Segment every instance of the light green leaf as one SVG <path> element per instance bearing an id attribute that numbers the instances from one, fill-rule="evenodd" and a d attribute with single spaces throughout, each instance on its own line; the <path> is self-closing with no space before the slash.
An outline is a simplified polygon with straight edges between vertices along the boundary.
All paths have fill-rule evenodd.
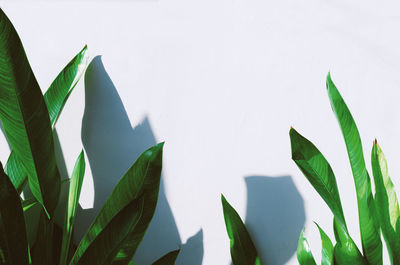
<path id="1" fill-rule="evenodd" d="M 372 193 L 371 190 L 371 181 L 366 169 L 360 137 L 357 127 L 351 114 L 339 92 L 333 82 L 329 73 L 327 79 L 327 89 L 332 108 L 337 118 L 344 138 L 356 188 L 358 208 L 362 247 L 363 247 L 363 252 L 370 264 L 378 265 L 382 264 L 382 243 L 380 239 L 379 229 L 379 225 L 375 218 L 376 211 Z"/>
<path id="2" fill-rule="evenodd" d="M 178 255 L 180 251 L 181 250 L 176 250 L 168 253 L 153 263 L 152 265 L 174 265 Z"/>
<path id="3" fill-rule="evenodd" d="M 335 176 L 328 162 L 319 150 L 308 140 L 301 135 L 293 128 L 291 128 L 289 133 L 291 142 L 292 158 L 297 165 L 315 189 L 325 201 L 335 216 L 346 226 L 345 220 L 338 190 Z"/>
<path id="4" fill-rule="evenodd" d="M 227 231 L 230 242 L 230 249 L 233 265 L 261 265 L 260 260 L 253 242 L 246 228 L 239 215 L 231 205 L 227 201 L 221 193 L 221 199 L 223 208 L 223 212 Z"/>
<path id="5" fill-rule="evenodd" d="M 81 264 L 98 264 L 96 263 L 84 263 L 98 259 L 99 253 L 107 258 L 103 264 L 127 264 L 131 259 L 144 235 L 145 231 L 153 216 L 158 196 L 158 192 L 161 174 L 163 142 L 145 151 L 125 174 L 121 179 L 106 202 L 86 234 L 80 243 L 70 265 Z M 123 255 L 119 255 L 123 249 Z M 128 213 L 125 209 L 129 208 Z"/>
<path id="6" fill-rule="evenodd" d="M 6 174 L 4 173 L 2 165 L 0 163 L 0 260 L 5 262 L 0 264 L 9 264 L 28 265 L 28 246 L 24 216 L 20 198 L 14 187 Z"/>
<path id="7" fill-rule="evenodd" d="M 69 96 L 87 67 L 89 57 L 87 50 L 87 46 L 85 46 L 67 65 L 58 75 L 52 83 L 44 95 L 44 99 L 50 116 L 50 121 L 53 129 Z M 27 175 L 24 169 L 14 152 L 11 152 L 4 170 L 10 177 L 18 192 L 21 193 L 27 182 Z"/>
<path id="8" fill-rule="evenodd" d="M 56 163 L 52 131 L 47 108 L 41 91 L 32 71 L 26 56 L 21 42 L 13 26 L 1 8 L 0 11 L 0 116 L 8 142 L 25 169 L 28 175 L 29 183 L 31 190 L 36 199 L 43 205 L 47 212 L 51 215 L 57 205 L 60 189 L 60 177 Z"/>
<path id="9" fill-rule="evenodd" d="M 85 163 L 84 154 L 83 150 L 82 150 L 75 164 L 72 175 L 69 189 L 68 202 L 65 218 L 63 232 L 62 244 L 60 258 L 60 265 L 66 265 L 68 257 L 69 252 L 69 248 L 71 241 L 76 212 L 79 201 L 80 194 L 84 176 L 85 170 Z"/>
<path id="10" fill-rule="evenodd" d="M 301 232 L 298 243 L 297 252 L 297 258 L 299 262 L 300 265 L 316 265 L 315 259 L 314 258 L 311 252 L 311 250 L 307 240 L 304 235 L 304 227 L 303 230 Z"/>
<path id="11" fill-rule="evenodd" d="M 328 236 L 319 225 L 315 222 L 315 223 L 318 228 L 320 235 L 322 244 L 321 259 L 321 265 L 332 265 L 334 264 L 333 259 L 333 250 L 334 248 L 332 243 L 329 237 Z"/>
<path id="12" fill-rule="evenodd" d="M 22 202 L 23 211 L 25 212 L 26 211 L 37 204 L 37 201 L 33 198 L 29 199 L 27 199 Z"/>
<path id="13" fill-rule="evenodd" d="M 381 229 L 386 242 L 391 262 L 392 265 L 396 265 L 400 264 L 400 213 L 398 201 L 394 186 L 389 176 L 387 164 L 384 154 L 376 140 L 375 141 L 372 148 L 371 159 L 376 193 L 375 194 L 375 201 Z"/>

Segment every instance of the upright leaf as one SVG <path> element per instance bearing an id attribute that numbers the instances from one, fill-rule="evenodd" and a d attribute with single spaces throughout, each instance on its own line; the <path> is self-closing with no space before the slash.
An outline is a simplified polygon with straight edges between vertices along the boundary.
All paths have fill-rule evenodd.
<path id="1" fill-rule="evenodd" d="M 221 199 L 222 203 L 225 222 L 228 235 L 230 242 L 230 249 L 233 265 L 260 265 L 260 259 L 258 256 L 257 251 L 251 238 L 246 228 L 239 215 L 231 205 L 227 201 L 223 195 L 221 195 Z"/>
<path id="2" fill-rule="evenodd" d="M 322 244 L 321 259 L 321 265 L 333 265 L 333 245 L 329 237 L 317 223 L 315 223 L 318 228 L 320 235 Z"/>
<path id="3" fill-rule="evenodd" d="M 53 265 L 53 243 L 54 223 L 52 219 L 48 219 L 43 209 L 40 214 L 38 225 L 36 238 L 35 242 L 31 251 L 32 265 Z"/>
<path id="4" fill-rule="evenodd" d="M 24 167 L 29 177 L 29 184 L 32 192 L 38 201 L 42 204 L 49 214 L 52 214 L 58 202 L 60 189 L 60 176 L 57 168 L 55 156 L 53 139 L 49 115 L 42 93 L 30 67 L 20 40 L 13 26 L 1 8 L 0 11 L 0 118 L 3 124 L 5 133 L 13 151 Z"/>
<path id="5" fill-rule="evenodd" d="M 168 253 L 153 263 L 152 265 L 174 265 L 178 255 L 180 251 L 181 250 L 175 250 Z"/>
<path id="6" fill-rule="evenodd" d="M 61 250 L 60 265 L 64 265 L 68 263 L 67 262 L 69 252 L 69 248 L 71 241 L 77 206 L 78 206 L 80 194 L 84 176 L 85 170 L 85 163 L 84 154 L 83 150 L 82 150 L 75 164 L 71 179 L 69 190 L 67 210 L 66 212 L 63 231 L 62 245 Z"/>
<path id="7" fill-rule="evenodd" d="M 375 200 L 381 229 L 386 242 L 391 262 L 392 265 L 396 265 L 400 264 L 400 213 L 398 201 L 394 186 L 389 176 L 387 164 L 384 154 L 376 140 L 374 141 L 371 156 L 372 167 L 375 186 L 376 193 L 375 194 Z"/>
<path id="8" fill-rule="evenodd" d="M 308 140 L 301 135 L 293 128 L 291 128 L 289 133 L 291 142 L 292 158 L 297 165 L 315 189 L 328 205 L 334 215 L 346 225 L 335 176 L 328 162 L 319 150 Z"/>
<path id="9" fill-rule="evenodd" d="M 44 99 L 48 109 L 50 117 L 50 121 L 53 129 L 57 121 L 68 98 L 85 70 L 88 63 L 88 59 L 87 46 L 85 46 L 67 65 L 58 75 L 52 83 L 44 95 Z M 18 160 L 14 152 L 11 152 L 4 170 L 10 177 L 17 191 L 21 192 L 27 182 L 27 175 L 24 168 Z"/>
<path id="10" fill-rule="evenodd" d="M 315 259 L 314 258 L 311 252 L 311 250 L 307 240 L 304 235 L 304 228 L 301 232 L 298 243 L 297 252 L 297 258 L 299 262 L 300 265 L 316 265 Z"/>
<path id="11" fill-rule="evenodd" d="M 344 138 L 356 188 L 361 239 L 364 254 L 369 263 L 376 265 L 382 264 L 382 243 L 380 239 L 379 229 L 379 225 L 375 218 L 375 214 L 376 210 L 371 189 L 371 182 L 365 166 L 365 164 L 360 136 L 353 118 L 343 99 L 333 82 L 329 73 L 327 79 L 327 89 L 332 108 L 337 118 Z"/>
<path id="12" fill-rule="evenodd" d="M 163 142 L 145 151 L 125 174 L 118 183 L 79 245 L 75 254 L 71 261 L 70 265 L 83 264 L 81 260 L 94 260 L 96 255 L 100 252 L 107 253 L 107 260 L 111 258 L 113 264 L 127 264 L 131 259 L 137 247 L 142 239 L 154 213 L 155 208 L 157 201 L 161 173 Z M 119 226 L 114 224 L 125 221 L 118 218 L 126 218 L 127 213 L 119 215 L 119 213 L 124 211 L 127 207 L 132 208 L 129 213 L 130 223 L 125 223 Z M 109 241 L 106 246 L 103 241 L 110 237 L 115 238 L 111 247 Z M 91 244 L 97 251 L 90 252 L 88 249 Z M 96 239 L 102 234 L 101 239 Z M 139 208 L 138 204 L 144 204 Z M 108 252 L 110 248 L 113 252 Z"/>
<path id="13" fill-rule="evenodd" d="M 2 165 L 0 163 L 0 239 L 0 260 L 5 261 L 0 264 L 27 265 L 29 264 L 28 257 L 28 244 L 26 234 L 26 227 L 20 198 L 14 187 L 6 174 L 4 173 Z"/>

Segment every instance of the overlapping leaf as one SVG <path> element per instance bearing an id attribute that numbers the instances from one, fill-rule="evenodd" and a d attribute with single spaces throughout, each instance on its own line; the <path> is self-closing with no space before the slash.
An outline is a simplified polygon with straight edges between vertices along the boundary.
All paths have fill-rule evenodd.
<path id="1" fill-rule="evenodd" d="M 152 265 L 174 265 L 178 255 L 180 251 L 181 250 L 175 250 L 168 253 L 153 263 Z"/>
<path id="2" fill-rule="evenodd" d="M 297 252 L 297 258 L 299 262 L 300 265 L 316 265 L 315 259 L 314 258 L 311 252 L 311 250 L 307 240 L 304 235 L 304 229 L 303 229 L 300 235 L 298 243 Z"/>
<path id="3" fill-rule="evenodd" d="M 233 265 L 261 265 L 260 260 L 253 242 L 246 228 L 239 215 L 231 205 L 227 201 L 223 195 L 221 195 L 221 199 L 222 203 L 225 222 L 228 235 L 230 242 L 230 249 Z"/>
<path id="4" fill-rule="evenodd" d="M 321 265 L 332 265 L 334 264 L 333 259 L 333 250 L 334 248 L 332 242 L 328 236 L 323 230 L 317 223 L 315 223 L 318 228 L 320 235 L 322 244 L 321 259 Z"/>

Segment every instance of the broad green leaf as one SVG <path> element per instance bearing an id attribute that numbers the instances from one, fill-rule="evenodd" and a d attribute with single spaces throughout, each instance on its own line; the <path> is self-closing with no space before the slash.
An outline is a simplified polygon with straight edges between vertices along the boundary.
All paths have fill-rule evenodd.
<path id="1" fill-rule="evenodd" d="M 33 198 L 29 199 L 27 199 L 22 202 L 23 211 L 25 212 L 26 211 L 37 204 L 37 201 Z"/>
<path id="2" fill-rule="evenodd" d="M 333 82 L 329 73 L 327 79 L 327 89 L 332 108 L 337 118 L 344 138 L 356 188 L 358 208 L 360 229 L 363 252 L 366 257 L 367 261 L 371 264 L 377 265 L 382 264 L 382 243 L 380 238 L 379 227 L 375 214 L 376 212 L 375 205 L 371 189 L 371 181 L 365 166 L 365 164 L 360 136 L 353 118 L 343 99 Z"/>
<path id="3" fill-rule="evenodd" d="M 152 265 L 174 265 L 178 255 L 180 251 L 181 250 L 176 250 L 168 253 L 153 263 Z"/>
<path id="4" fill-rule="evenodd" d="M 85 163 L 84 154 L 83 150 L 82 150 L 76 162 L 72 175 L 69 189 L 68 202 L 64 223 L 63 233 L 60 262 L 60 265 L 66 265 L 67 263 L 69 248 L 71 241 L 76 212 L 79 201 L 80 194 L 84 176 L 85 170 Z"/>
<path id="5" fill-rule="evenodd" d="M 48 111 L 42 93 L 31 69 L 21 42 L 13 26 L 1 8 L 0 11 L 0 116 L 8 142 L 28 174 L 29 183 L 32 193 L 36 198 L 44 207 L 48 214 L 52 214 L 58 202 L 60 190 L 60 177 L 56 163 L 52 131 Z"/>
<path id="6" fill-rule="evenodd" d="M 127 264 L 131 259 L 137 247 L 142 239 L 154 213 L 155 208 L 157 201 L 161 174 L 163 142 L 145 151 L 125 174 L 118 183 L 79 245 L 70 265 L 83 264 L 81 260 L 92 260 L 97 257 L 91 257 L 90 255 L 96 256 L 100 252 L 107 253 L 107 259 L 112 258 L 112 264 Z M 127 222 L 127 220 L 117 220 L 124 217 L 128 213 L 122 214 L 118 214 L 128 207 L 132 208 L 130 213 L 131 222 L 120 228 L 116 225 L 114 229 L 109 228 L 115 226 L 110 223 Z M 109 242 L 104 246 L 102 241 L 95 239 L 102 234 L 102 238 L 115 237 L 114 245 L 110 249 Z M 97 248 L 94 252 L 88 251 L 89 245 L 97 244 Z M 139 207 L 139 202 L 143 203 L 143 207 Z M 135 204 L 129 207 L 133 203 Z"/>
<path id="7" fill-rule="evenodd" d="M 42 210 L 40 214 L 37 231 L 36 239 L 32 249 L 31 257 L 32 259 L 32 265 L 53 265 L 53 240 L 54 224 L 52 219 L 48 219 L 45 212 Z"/>
<path id="8" fill-rule="evenodd" d="M 317 223 L 315 223 L 318 228 L 320 235 L 322 244 L 321 259 L 321 265 L 333 265 L 333 245 L 329 237 Z"/>
<path id="9" fill-rule="evenodd" d="M 307 240 L 304 235 L 304 227 L 303 230 L 301 232 L 298 243 L 297 252 L 297 258 L 300 265 L 316 265 L 316 263 L 312 254 L 311 251 L 310 247 Z"/>
<path id="10" fill-rule="evenodd" d="M 329 163 L 318 149 L 308 140 L 301 135 L 293 128 L 291 128 L 289 133 L 291 142 L 292 158 L 297 165 L 315 189 L 328 205 L 334 215 L 346 225 L 335 176 Z"/>
<path id="11" fill-rule="evenodd" d="M 50 116 L 50 121 L 53 129 L 69 96 L 84 72 L 88 63 L 88 59 L 87 46 L 85 46 L 67 65 L 58 75 L 52 83 L 44 95 L 44 99 Z M 27 175 L 24 168 L 18 160 L 14 152 L 11 152 L 4 170 L 10 177 L 18 192 L 21 193 L 27 182 Z"/>
<path id="12" fill-rule="evenodd" d="M 348 264 L 357 265 L 366 265 L 368 264 L 357 247 L 353 240 L 348 233 L 347 229 L 345 228 L 343 224 L 334 217 L 334 229 L 335 237 L 337 242 L 334 248 L 334 264 L 339 265 L 344 265 Z"/>
<path id="13" fill-rule="evenodd" d="M 375 201 L 382 232 L 386 242 L 392 265 L 400 264 L 400 213 L 398 201 L 394 186 L 389 176 L 387 164 L 384 154 L 376 140 L 375 141 L 372 149 L 371 158 L 375 187 Z"/>
<path id="14" fill-rule="evenodd" d="M 246 228 L 239 215 L 231 205 L 227 201 L 221 193 L 221 199 L 223 208 L 223 212 L 227 231 L 228 236 L 230 240 L 230 249 L 233 265 L 261 265 L 260 260 L 253 242 Z"/>
<path id="15" fill-rule="evenodd" d="M 0 163 L 0 249 L 0 260 L 6 260 L 3 264 L 9 264 L 28 265 L 28 244 L 26 234 L 26 229 L 22 206 L 19 194 L 16 191 L 8 176 L 4 173 L 2 165 Z"/>

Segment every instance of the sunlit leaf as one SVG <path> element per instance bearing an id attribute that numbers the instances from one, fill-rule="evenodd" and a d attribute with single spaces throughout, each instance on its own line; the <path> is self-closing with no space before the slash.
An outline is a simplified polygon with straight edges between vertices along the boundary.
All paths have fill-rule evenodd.
<path id="1" fill-rule="evenodd" d="M 333 265 L 333 250 L 334 248 L 332 242 L 328 236 L 323 230 L 317 223 L 315 223 L 318 228 L 320 235 L 322 244 L 321 257 L 321 265 Z"/>
<path id="2" fill-rule="evenodd" d="M 316 265 L 315 259 L 314 258 L 311 252 L 311 250 L 307 240 L 304 235 L 304 229 L 303 229 L 300 235 L 298 243 L 297 252 L 297 258 L 300 265 Z"/>

